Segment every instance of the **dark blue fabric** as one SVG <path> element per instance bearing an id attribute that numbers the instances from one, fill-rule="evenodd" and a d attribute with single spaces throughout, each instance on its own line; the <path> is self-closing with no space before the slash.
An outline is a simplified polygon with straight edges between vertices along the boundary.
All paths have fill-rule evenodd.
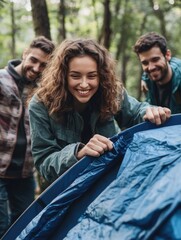
<path id="1" fill-rule="evenodd" d="M 118 138 L 119 135 L 114 137 L 115 142 L 113 151 L 108 152 L 100 157 L 93 160 L 88 166 L 76 179 L 66 190 L 59 195 L 42 211 L 37 215 L 23 231 L 16 239 L 18 240 L 21 239 L 27 240 L 32 239 L 48 239 L 48 237 L 52 235 L 56 228 L 62 221 L 66 212 L 72 203 L 78 198 L 93 185 L 96 180 L 104 173 L 112 162 L 119 159 L 124 154 L 131 139 L 131 136 L 124 139 L 122 137 Z"/>
<path id="2" fill-rule="evenodd" d="M 73 202 L 86 192 L 89 188 L 107 169 L 115 161 L 119 161 L 124 154 L 123 162 L 120 161 L 120 168 L 116 179 L 89 205 L 77 224 L 70 230 L 65 239 L 83 239 L 90 240 L 95 239 L 114 240 L 119 239 L 123 240 L 140 239 L 153 239 L 157 240 L 166 239 L 181 239 L 181 180 L 180 176 L 181 168 L 181 125 L 177 125 L 139 132 L 134 134 L 134 138 L 119 138 L 119 135 L 115 137 L 114 150 L 92 161 L 89 165 L 75 180 L 65 191 L 58 196 L 39 214 L 30 223 L 16 239 L 44 239 L 48 239 L 55 230 L 62 224 L 67 211 Z"/>
<path id="3" fill-rule="evenodd" d="M 181 126 L 164 127 L 163 129 L 151 130 L 135 134 L 134 138 L 126 153 L 117 178 L 87 209 L 85 213 L 80 219 L 78 224 L 70 231 L 65 239 L 110 239 L 119 239 L 123 240 L 140 239 L 181 239 L 181 180 L 180 176 L 181 166 Z"/>

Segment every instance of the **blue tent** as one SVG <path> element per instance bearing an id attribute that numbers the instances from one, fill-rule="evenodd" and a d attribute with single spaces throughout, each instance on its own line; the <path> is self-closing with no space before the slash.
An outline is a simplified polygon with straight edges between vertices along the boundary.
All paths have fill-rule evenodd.
<path id="1" fill-rule="evenodd" d="M 114 240 L 149 239 L 153 240 L 170 239 L 181 239 L 181 180 L 180 176 L 181 168 L 181 115 L 174 115 L 163 125 L 158 127 L 150 123 L 143 123 L 126 130 L 112 138 L 114 145 L 114 149 L 98 158 L 85 157 L 57 180 L 33 203 L 9 230 L 3 238 L 3 240 L 23 239 L 30 240 L 40 239 L 44 240 L 49 239 L 64 239 L 68 240 L 77 239 L 95 239 Z"/>

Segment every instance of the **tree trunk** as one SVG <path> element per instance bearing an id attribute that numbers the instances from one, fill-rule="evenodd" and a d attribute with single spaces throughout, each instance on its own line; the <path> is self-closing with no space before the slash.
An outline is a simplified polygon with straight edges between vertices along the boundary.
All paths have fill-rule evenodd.
<path id="1" fill-rule="evenodd" d="M 64 39 L 66 38 L 66 30 L 65 23 L 66 13 L 65 6 L 65 2 L 64 0 L 60 0 L 58 14 L 58 22 L 60 23 L 60 27 L 58 29 L 58 42 L 60 42 Z"/>
<path id="2" fill-rule="evenodd" d="M 10 3 L 11 9 L 10 8 L 11 12 L 11 34 L 12 38 L 11 41 L 12 39 L 11 44 L 11 50 L 13 60 L 15 57 L 16 59 L 16 39 L 15 41 L 16 29 L 15 18 L 14 14 L 15 16 L 14 11 L 14 2 L 12 2 Z"/>
<path id="3" fill-rule="evenodd" d="M 110 46 L 111 36 L 111 17 L 110 4 L 110 0 L 105 0 L 104 3 L 104 15 L 102 31 L 100 35 L 99 42 L 101 42 L 108 50 Z"/>
<path id="4" fill-rule="evenodd" d="M 121 54 L 121 79 L 125 87 L 126 85 L 126 75 L 127 77 L 126 71 L 127 65 L 129 58 L 129 57 L 126 53 L 127 46 L 129 37 L 128 30 L 127 32 L 128 20 L 127 16 L 128 8 L 128 0 L 125 0 L 124 4 L 125 4 L 124 8 L 124 12 L 125 12 L 123 15 L 122 20 L 120 24 L 120 40 L 118 42 L 116 56 L 117 61 L 119 59 Z"/>
<path id="5" fill-rule="evenodd" d="M 50 29 L 50 25 L 49 21 L 48 12 L 46 1 L 47 0 L 31 0 L 32 13 L 34 29 L 36 37 L 37 36 L 43 35 L 49 39 L 51 39 Z"/>
<path id="6" fill-rule="evenodd" d="M 157 18 L 158 18 L 160 22 L 160 27 L 161 33 L 167 40 L 167 36 L 166 25 L 165 21 L 164 10 L 163 12 L 160 8 L 158 9 L 153 11 L 153 12 Z M 153 10 L 154 8 L 154 1 L 152 0 L 150 0 L 150 5 L 152 8 Z"/>

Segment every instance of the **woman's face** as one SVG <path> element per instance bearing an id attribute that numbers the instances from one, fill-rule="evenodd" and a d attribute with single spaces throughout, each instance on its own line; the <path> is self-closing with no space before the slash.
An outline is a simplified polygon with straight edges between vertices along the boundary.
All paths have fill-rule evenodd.
<path id="1" fill-rule="evenodd" d="M 75 57 L 71 59 L 69 63 L 68 80 L 68 89 L 73 96 L 74 100 L 74 105 L 76 109 L 78 111 L 82 109 L 90 100 L 97 91 L 99 86 L 99 76 L 96 61 L 91 57 L 87 55 L 84 56 L 76 57 Z"/>

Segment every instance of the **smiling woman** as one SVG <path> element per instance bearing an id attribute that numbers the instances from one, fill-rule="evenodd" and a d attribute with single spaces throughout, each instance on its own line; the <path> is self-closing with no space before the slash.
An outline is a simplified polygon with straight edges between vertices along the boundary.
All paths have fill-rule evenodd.
<path id="1" fill-rule="evenodd" d="M 52 182 L 79 160 L 85 156 L 91 156 L 98 157 L 105 152 L 109 151 L 113 148 L 113 144 L 110 138 L 121 131 L 120 127 L 128 127 L 147 119 L 158 124 L 162 123 L 169 117 L 170 113 L 169 109 L 155 108 L 152 109 L 147 103 L 141 103 L 129 96 L 116 75 L 115 66 L 115 62 L 106 48 L 100 45 L 96 41 L 89 39 L 79 39 L 75 40 L 65 40 L 58 46 L 42 75 L 41 83 L 30 102 L 29 108 L 31 132 L 32 144 L 32 149 L 35 165 L 38 170 L 48 181 Z M 115 120 L 115 114 L 120 126 Z"/>
<path id="2" fill-rule="evenodd" d="M 78 112 L 81 112 L 85 110 L 86 106 L 89 101 L 97 91 L 99 86 L 99 76 L 97 70 L 97 65 L 96 61 L 92 58 L 88 56 L 79 56 L 81 57 L 76 57 L 71 60 L 70 61 L 69 65 L 68 78 L 68 89 L 74 98 L 75 108 Z"/>

